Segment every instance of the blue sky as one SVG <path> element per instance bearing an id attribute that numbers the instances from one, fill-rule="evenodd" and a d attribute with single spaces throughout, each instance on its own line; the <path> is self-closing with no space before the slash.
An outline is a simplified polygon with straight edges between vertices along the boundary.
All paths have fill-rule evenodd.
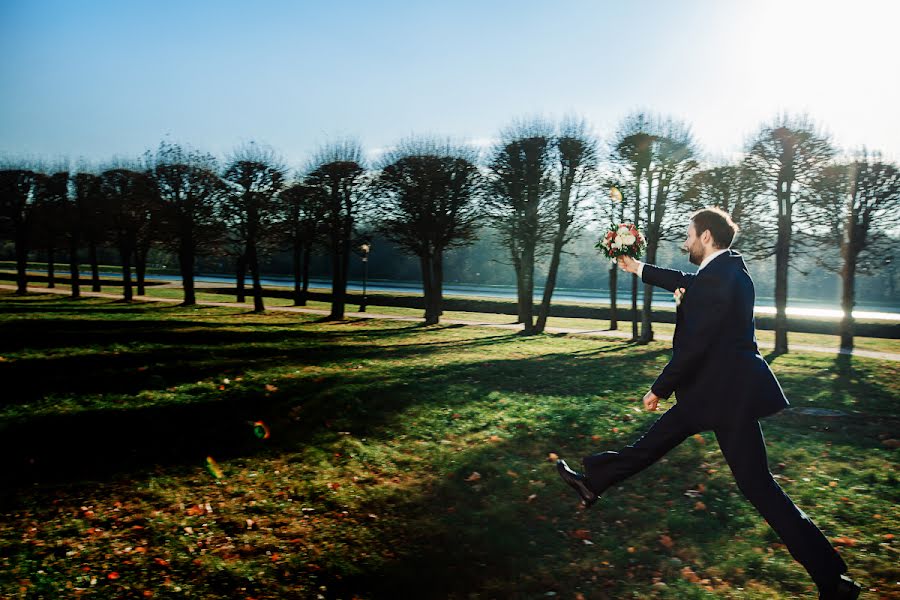
<path id="1" fill-rule="evenodd" d="M 828 1 L 642 0 L 629 2 L 533 1 L 376 2 L 196 1 L 0 0 L 0 154 L 96 160 L 134 156 L 168 138 L 223 156 L 239 144 L 253 140 L 271 145 L 290 165 L 300 167 L 320 144 L 348 136 L 357 137 L 371 155 L 412 134 L 441 135 L 484 144 L 515 118 L 539 115 L 558 118 L 570 112 L 584 117 L 605 137 L 628 112 L 642 108 L 685 120 L 713 161 L 738 153 L 749 135 L 780 111 L 806 112 L 846 150 L 865 145 L 900 160 L 900 77 L 896 76 L 900 46 L 894 27 L 900 16 L 898 3 L 887 0 Z"/>

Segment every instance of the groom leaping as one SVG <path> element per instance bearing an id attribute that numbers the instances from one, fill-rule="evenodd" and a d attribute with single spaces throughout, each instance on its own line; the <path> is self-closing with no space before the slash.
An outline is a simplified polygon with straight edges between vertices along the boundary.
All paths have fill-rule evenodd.
<path id="1" fill-rule="evenodd" d="M 742 256 L 729 248 L 738 229 L 726 212 L 710 207 L 692 214 L 684 246 L 692 263 L 700 267 L 695 275 L 642 263 L 626 256 L 618 259 L 621 269 L 638 275 L 645 282 L 678 294 L 672 358 L 642 400 L 647 410 L 656 411 L 659 400 L 675 393 L 678 400 L 636 442 L 619 450 L 599 453 L 583 458 L 585 474 L 572 471 L 562 459 L 557 465 L 561 478 L 578 491 L 586 507 L 591 505 L 610 487 L 648 467 L 688 437 L 702 431 L 712 430 L 741 492 L 753 504 L 780 537 L 793 557 L 807 570 L 818 587 L 821 599 L 855 599 L 861 587 L 844 574 L 848 567 L 810 518 L 784 493 L 768 469 L 766 446 L 758 419 L 774 414 L 789 405 L 775 376 L 758 351 L 755 334 L 754 308 L 755 290 Z"/>

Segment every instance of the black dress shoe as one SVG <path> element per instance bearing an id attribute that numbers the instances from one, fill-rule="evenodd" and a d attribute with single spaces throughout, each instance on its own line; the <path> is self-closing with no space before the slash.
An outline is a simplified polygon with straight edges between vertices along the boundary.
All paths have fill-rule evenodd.
<path id="1" fill-rule="evenodd" d="M 861 586 L 853 580 L 845 575 L 841 575 L 835 587 L 830 590 L 821 592 L 819 596 L 819 600 L 855 600 L 859 595 L 861 591 Z"/>
<path id="2" fill-rule="evenodd" d="M 600 497 L 591 490 L 587 485 L 585 476 L 570 469 L 563 459 L 557 460 L 557 469 L 560 476 L 563 480 L 577 491 L 585 507 L 589 507 L 595 503 Z"/>

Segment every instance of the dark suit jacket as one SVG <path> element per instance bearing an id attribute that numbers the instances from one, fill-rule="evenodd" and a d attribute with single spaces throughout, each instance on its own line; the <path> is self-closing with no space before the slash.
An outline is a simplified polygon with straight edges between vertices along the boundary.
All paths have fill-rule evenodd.
<path id="1" fill-rule="evenodd" d="M 642 281 L 674 292 L 678 287 L 686 290 L 677 311 L 672 358 L 650 389 L 658 396 L 667 399 L 674 391 L 680 410 L 706 430 L 750 419 L 758 419 L 775 413 L 790 405 L 768 365 L 759 353 L 756 341 L 754 312 L 755 294 L 754 286 L 741 255 L 733 250 L 729 250 L 714 259 L 695 275 L 645 264 L 642 274 Z"/>

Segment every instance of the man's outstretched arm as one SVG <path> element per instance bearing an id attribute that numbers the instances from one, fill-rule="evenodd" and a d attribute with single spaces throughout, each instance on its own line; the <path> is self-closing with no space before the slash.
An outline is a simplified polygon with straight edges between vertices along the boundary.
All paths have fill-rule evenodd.
<path id="1" fill-rule="evenodd" d="M 617 259 L 620 268 L 625 271 L 636 274 L 643 282 L 666 289 L 672 292 L 679 288 L 688 287 L 696 275 L 675 270 L 663 268 L 641 262 L 630 257 L 625 256 Z"/>

